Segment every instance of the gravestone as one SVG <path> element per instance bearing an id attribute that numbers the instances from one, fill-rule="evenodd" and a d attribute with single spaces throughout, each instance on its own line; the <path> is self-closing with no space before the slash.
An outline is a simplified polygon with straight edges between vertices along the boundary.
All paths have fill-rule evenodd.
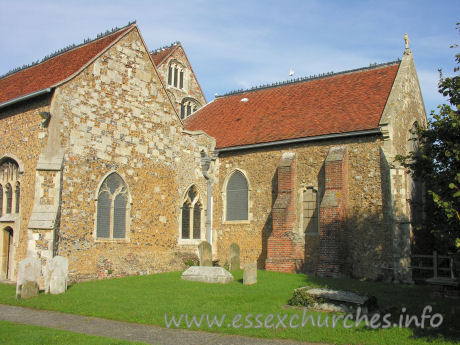
<path id="1" fill-rule="evenodd" d="M 212 248 L 208 241 L 203 241 L 199 244 L 198 248 L 199 252 L 200 264 L 200 266 L 212 266 Z"/>
<path id="2" fill-rule="evenodd" d="M 243 284 L 245 285 L 249 285 L 256 284 L 257 282 L 257 264 L 258 263 L 255 262 L 248 264 L 244 267 L 243 276 Z"/>
<path id="3" fill-rule="evenodd" d="M 33 297 L 35 297 L 39 295 L 39 287 L 36 281 L 28 281 L 23 284 L 22 283 L 20 295 L 21 299 L 27 299 Z"/>
<path id="4" fill-rule="evenodd" d="M 225 284 L 233 281 L 234 279 L 231 273 L 221 267 L 193 266 L 189 268 L 182 274 L 181 279 L 191 281 L 210 283 L 216 283 Z"/>
<path id="5" fill-rule="evenodd" d="M 24 298 L 21 293 L 22 285 L 28 282 L 35 282 L 37 287 L 37 295 L 38 293 L 38 287 L 40 283 L 41 263 L 39 259 L 32 257 L 28 257 L 25 259 L 21 260 L 18 264 L 16 291 L 16 298 L 20 297 Z"/>
<path id="6" fill-rule="evenodd" d="M 240 248 L 236 243 L 232 243 L 230 246 L 229 253 L 229 267 L 230 271 L 239 270 L 240 268 Z"/>
<path id="7" fill-rule="evenodd" d="M 67 290 L 68 270 L 68 259 L 64 257 L 60 256 L 56 256 L 50 260 L 46 266 L 45 271 L 45 293 L 58 294 L 63 293 Z"/>
<path id="8" fill-rule="evenodd" d="M 311 288 L 307 286 L 293 290 L 294 294 L 288 303 L 291 305 L 299 306 L 303 306 L 315 309 L 336 312 L 344 312 L 346 313 L 355 312 L 359 307 L 364 314 L 377 309 L 377 300 L 375 296 L 363 296 L 349 291 L 326 289 L 328 288 Z"/>

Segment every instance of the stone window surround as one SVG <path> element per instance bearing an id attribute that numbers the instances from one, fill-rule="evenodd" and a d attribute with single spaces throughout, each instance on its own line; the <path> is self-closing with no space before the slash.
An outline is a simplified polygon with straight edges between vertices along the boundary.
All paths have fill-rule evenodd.
<path id="1" fill-rule="evenodd" d="M 183 91 L 187 88 L 185 87 L 186 71 L 186 67 L 184 64 L 179 61 L 175 59 L 171 59 L 168 64 L 166 77 L 167 77 L 166 83 L 168 87 L 168 88 L 172 88 Z M 174 86 L 174 72 L 177 68 L 177 86 Z M 182 72 L 182 89 L 180 86 L 181 79 L 180 76 Z"/>
<path id="2" fill-rule="evenodd" d="M 298 219 L 299 223 L 299 227 L 298 230 L 300 235 L 311 236 L 319 236 L 319 232 L 320 222 L 318 218 L 317 224 L 317 228 L 318 228 L 316 233 L 306 233 L 304 228 L 305 228 L 304 224 L 303 223 L 304 202 L 303 197 L 304 193 L 307 189 L 311 189 L 312 191 L 316 193 L 317 197 L 316 201 L 316 205 L 318 217 L 319 219 L 319 212 L 320 212 L 319 208 L 320 204 L 318 199 L 319 197 L 319 187 L 312 184 L 302 184 L 298 192 L 298 207 L 299 215 Z"/>
<path id="3" fill-rule="evenodd" d="M 8 178 L 4 179 L 2 174 L 0 171 L 0 184 L 3 190 L 3 197 L 2 199 L 3 203 L 1 208 L 2 212 L 1 211 L 0 221 L 14 221 L 19 215 L 20 209 L 21 209 L 19 204 L 19 212 L 15 212 L 17 211 L 16 203 L 17 205 L 17 195 L 16 190 L 17 186 L 21 187 L 21 176 L 24 172 L 24 167 L 22 163 L 18 160 L 16 156 L 11 154 L 4 154 L 0 159 L 0 166 L 7 160 L 13 160 L 17 165 L 17 175 L 12 178 L 13 179 Z M 6 187 L 9 183 L 11 187 L 12 199 L 11 208 L 11 212 L 7 213 L 7 204 Z M 22 192 L 19 189 L 19 198 Z"/>
<path id="4" fill-rule="evenodd" d="M 180 119 L 184 119 L 192 114 L 200 108 L 201 108 L 201 104 L 195 99 L 191 97 L 184 97 L 181 102 L 180 105 Z M 191 111 L 188 115 L 186 109 L 187 105 L 188 106 L 192 107 Z M 195 108 L 195 110 L 193 110 L 193 105 Z"/>
<path id="5" fill-rule="evenodd" d="M 198 246 L 201 242 L 206 240 L 205 218 L 206 212 L 204 204 L 201 197 L 203 194 L 199 187 L 195 184 L 190 184 L 185 190 L 180 200 L 179 214 L 178 245 L 194 245 Z M 200 239 L 192 239 L 194 238 L 186 239 L 182 239 L 182 210 L 183 204 L 187 198 L 187 195 L 191 187 L 195 187 L 198 195 L 195 197 L 193 205 L 195 205 L 198 201 L 202 205 L 201 209 L 200 222 Z M 190 232 L 192 238 L 193 236 L 193 209 L 191 206 L 190 227 Z"/>
<path id="6" fill-rule="evenodd" d="M 20 213 L 13 213 L 11 214 L 3 214 L 0 218 L 0 229 L 4 230 L 4 229 L 10 227 L 13 231 L 13 243 L 11 255 L 12 265 L 11 276 L 15 278 L 16 272 L 16 259 L 15 261 L 16 254 L 16 250 L 19 244 L 20 236 L 20 216 L 19 218 Z M 16 155 L 9 153 L 5 153 L 0 159 L 0 165 L 4 161 L 8 159 L 14 160 L 18 165 L 18 180 L 20 180 L 20 176 L 24 175 L 24 165 L 20 159 Z M 15 205 L 14 199 L 12 204 Z"/>
<path id="7" fill-rule="evenodd" d="M 111 170 L 111 171 L 105 174 L 100 181 L 96 189 L 94 197 L 95 207 L 94 219 L 93 234 L 93 238 L 96 243 L 113 242 L 118 243 L 126 243 L 130 242 L 131 211 L 132 205 L 133 203 L 130 191 L 129 186 L 124 175 L 119 172 L 115 170 Z M 125 238 L 97 238 L 97 209 L 99 193 L 102 185 L 109 175 L 114 174 L 112 173 L 116 173 L 123 181 L 127 189 L 128 200 L 126 208 L 126 214 L 125 234 Z M 111 206 L 113 209 L 113 202 Z M 113 219 L 110 220 L 113 222 Z"/>
<path id="8" fill-rule="evenodd" d="M 234 168 L 226 177 L 223 184 L 221 193 L 222 197 L 223 212 L 222 213 L 222 223 L 230 225 L 243 224 L 250 224 L 252 220 L 252 214 L 250 209 L 251 205 L 251 192 L 252 188 L 249 182 L 250 180 L 247 173 L 243 170 L 239 168 Z M 247 183 L 248 189 L 248 220 L 227 220 L 227 186 L 229 181 L 231 177 L 235 172 L 240 172 L 245 178 Z"/>

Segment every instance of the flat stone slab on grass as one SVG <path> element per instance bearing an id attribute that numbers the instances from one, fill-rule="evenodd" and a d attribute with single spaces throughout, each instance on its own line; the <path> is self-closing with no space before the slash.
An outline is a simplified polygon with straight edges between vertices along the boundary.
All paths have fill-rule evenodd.
<path id="1" fill-rule="evenodd" d="M 361 308 L 362 312 L 366 313 L 377 308 L 377 299 L 373 296 L 362 296 L 352 292 L 322 288 L 311 288 L 307 286 L 294 290 L 294 294 L 289 303 L 291 305 L 299 305 L 327 311 L 338 312 L 351 312 L 355 310 L 359 307 Z"/>
<path id="2" fill-rule="evenodd" d="M 217 283 L 224 284 L 232 282 L 234 279 L 231 273 L 221 267 L 196 266 L 192 266 L 185 271 L 184 272 L 181 277 L 184 280 L 200 282 L 211 283 Z"/>

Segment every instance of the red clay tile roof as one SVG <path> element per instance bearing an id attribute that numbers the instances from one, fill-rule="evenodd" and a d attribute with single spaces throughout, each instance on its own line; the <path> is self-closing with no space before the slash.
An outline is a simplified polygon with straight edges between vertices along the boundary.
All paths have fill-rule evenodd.
<path id="1" fill-rule="evenodd" d="M 334 75 L 327 77 L 250 91 L 219 97 L 186 119 L 184 123 L 187 130 L 202 130 L 216 138 L 216 149 L 261 143 L 331 134 L 350 132 L 377 128 L 383 111 L 399 67 L 399 62 Z M 242 102 L 242 98 L 247 98 L 248 102 Z"/>
<path id="2" fill-rule="evenodd" d="M 89 62 L 124 33 L 131 29 L 135 25 L 130 25 L 126 27 L 106 36 L 70 50 L 58 55 L 38 64 L 12 74 L 0 79 L 0 103 L 10 100 L 50 87 L 54 86 L 70 77 Z"/>
<path id="3" fill-rule="evenodd" d="M 150 53 L 151 56 L 156 67 L 157 66 L 158 66 L 180 45 L 176 42 L 169 47 L 163 49 L 159 49 L 155 51 Z"/>

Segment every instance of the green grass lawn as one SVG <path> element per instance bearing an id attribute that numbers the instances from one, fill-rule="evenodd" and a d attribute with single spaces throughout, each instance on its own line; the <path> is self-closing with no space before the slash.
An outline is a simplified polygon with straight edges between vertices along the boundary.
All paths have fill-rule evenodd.
<path id="1" fill-rule="evenodd" d="M 26 300 L 15 301 L 15 287 L 10 285 L 0 285 L 0 303 L 23 306 L 146 324 L 153 324 L 165 327 L 165 313 L 169 320 L 172 315 L 178 317 L 182 314 L 195 315 L 199 317 L 204 314 L 221 316 L 225 314 L 225 320 L 221 328 L 215 326 L 210 329 L 205 323 L 199 328 L 195 326 L 190 328 L 201 330 L 270 338 L 287 338 L 304 341 L 340 344 L 455 344 L 460 340 L 459 322 L 460 302 L 447 299 L 434 299 L 429 297 L 429 287 L 414 285 L 399 285 L 343 279 L 328 279 L 296 274 L 286 274 L 274 272 L 258 271 L 258 284 L 246 287 L 242 283 L 242 271 L 233 272 L 235 282 L 224 285 L 199 283 L 180 280 L 181 272 L 175 272 L 145 276 L 138 276 L 88 282 L 72 285 L 64 295 L 42 295 Z M 396 327 L 372 329 L 364 326 L 346 329 L 340 321 L 334 329 L 331 325 L 333 314 L 308 311 L 308 315 L 313 315 L 317 324 L 317 317 L 321 318 L 322 324 L 327 316 L 329 327 L 313 327 L 310 322 L 305 327 L 289 328 L 289 320 L 296 313 L 300 320 L 294 319 L 295 325 L 301 321 L 303 310 L 285 307 L 294 289 L 305 285 L 326 287 L 376 295 L 383 315 L 392 312 L 391 322 L 398 322 L 402 307 L 406 308 L 405 315 L 420 317 L 425 306 L 429 305 L 433 307 L 431 314 L 440 313 L 443 317 L 443 323 L 439 328 L 419 327 L 402 328 Z M 268 314 L 273 314 L 275 319 L 271 323 L 277 324 L 277 313 L 282 318 L 286 313 L 285 323 L 287 327 L 255 328 L 244 328 L 250 324 L 244 320 L 250 314 L 249 320 L 256 326 L 255 315 L 264 314 L 259 319 L 263 321 Z M 240 328 L 227 327 L 238 313 L 243 317 L 237 324 L 243 324 Z M 180 328 L 188 328 L 183 321 Z M 429 318 L 426 323 L 429 327 Z"/>
<path id="2" fill-rule="evenodd" d="M 81 344 L 90 345 L 141 345 L 146 343 L 126 341 L 95 336 L 86 335 L 78 333 L 59 330 L 43 327 L 34 326 L 12 323 L 4 321 L 0 321 L 0 330 L 1 340 L 3 344 L 14 345 L 36 345 L 40 344 L 49 345 L 60 345 L 64 344 L 69 345 L 77 345 Z"/>

